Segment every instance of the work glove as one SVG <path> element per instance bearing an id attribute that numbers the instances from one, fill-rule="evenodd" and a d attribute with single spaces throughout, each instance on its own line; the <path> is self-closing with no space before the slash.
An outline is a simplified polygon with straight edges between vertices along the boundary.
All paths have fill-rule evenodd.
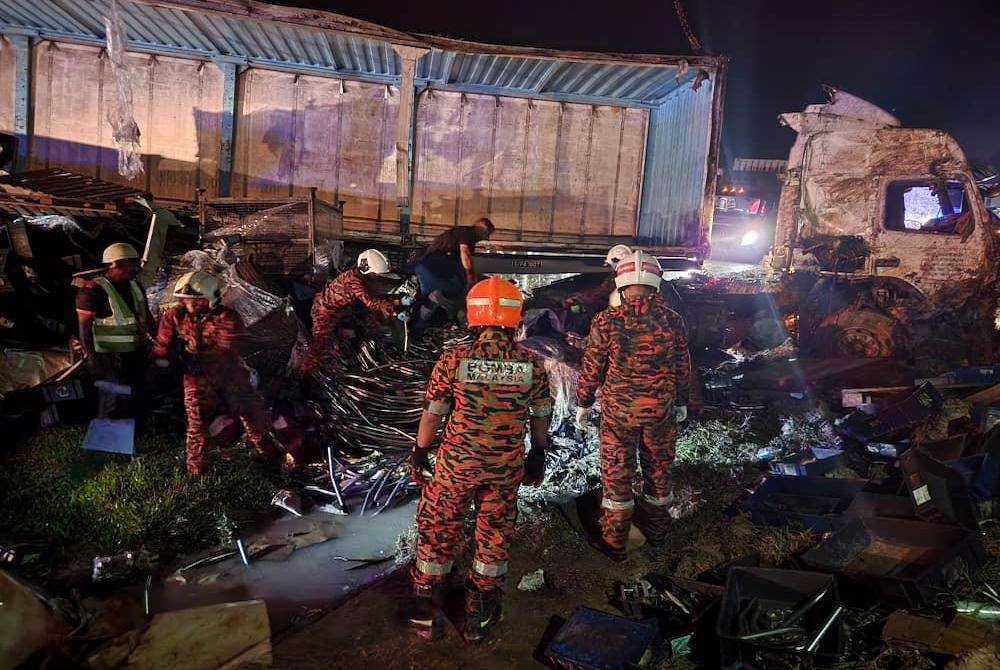
<path id="1" fill-rule="evenodd" d="M 674 415 L 676 423 L 682 423 L 686 421 L 688 412 L 686 405 L 676 405 L 674 408 Z"/>
<path id="2" fill-rule="evenodd" d="M 576 425 L 579 429 L 584 430 L 586 429 L 589 418 L 592 411 L 592 407 L 578 407 L 576 414 Z"/>
<path id="3" fill-rule="evenodd" d="M 545 451 L 538 447 L 533 446 L 531 450 L 525 458 L 524 467 L 524 475 L 521 483 L 528 486 L 537 486 L 541 484 L 545 473 Z"/>
<path id="4" fill-rule="evenodd" d="M 433 469 L 430 462 L 428 450 L 415 447 L 410 458 L 410 479 L 419 486 L 423 487 L 429 483 L 433 475 Z"/>
<path id="5" fill-rule="evenodd" d="M 159 368 L 163 368 L 164 369 L 169 367 L 170 363 L 169 359 L 161 357 L 162 358 L 156 358 L 154 362 L 155 366 Z"/>

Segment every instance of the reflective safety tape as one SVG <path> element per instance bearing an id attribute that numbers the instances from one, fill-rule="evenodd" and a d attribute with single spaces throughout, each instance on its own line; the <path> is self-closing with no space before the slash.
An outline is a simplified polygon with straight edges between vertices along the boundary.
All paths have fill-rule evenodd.
<path id="1" fill-rule="evenodd" d="M 505 385 L 527 385 L 531 383 L 533 378 L 533 367 L 531 363 L 522 361 L 495 359 L 461 359 L 456 379 L 461 383 L 471 383 Z"/>
<path id="2" fill-rule="evenodd" d="M 551 402 L 546 402 L 544 403 L 532 406 L 529 410 L 530 416 L 541 418 L 551 416 L 553 412 L 553 407 Z"/>
<path id="3" fill-rule="evenodd" d="M 499 306 L 504 307 L 521 307 L 522 301 L 518 299 L 506 298 L 500 297 L 498 301 Z"/>
<path id="4" fill-rule="evenodd" d="M 444 563 L 437 563 L 423 560 L 418 558 L 415 562 L 416 567 L 418 571 L 426 575 L 435 576 L 443 576 L 448 574 L 452 571 L 453 562 L 451 561 Z"/>
<path id="5" fill-rule="evenodd" d="M 662 497 L 651 496 L 647 494 L 643 494 L 644 501 L 654 506 L 662 507 L 670 505 L 675 499 L 673 493 L 669 494 L 669 495 Z"/>
<path id="6" fill-rule="evenodd" d="M 630 510 L 634 508 L 635 504 L 634 500 L 620 501 L 608 499 L 606 497 L 602 499 L 601 506 L 602 508 L 614 511 Z"/>
<path id="7" fill-rule="evenodd" d="M 499 577 L 507 573 L 508 567 L 507 562 L 487 564 L 475 559 L 473 563 L 473 568 L 475 572 L 484 576 L 493 577 Z"/>
<path id="8" fill-rule="evenodd" d="M 478 298 L 474 297 L 472 298 L 467 298 L 466 303 L 470 306 L 489 306 L 491 303 L 491 299 L 486 297 Z"/>
<path id="9" fill-rule="evenodd" d="M 451 409 L 451 403 L 436 401 L 430 401 L 427 406 L 427 411 L 432 414 L 444 416 L 448 414 Z"/>

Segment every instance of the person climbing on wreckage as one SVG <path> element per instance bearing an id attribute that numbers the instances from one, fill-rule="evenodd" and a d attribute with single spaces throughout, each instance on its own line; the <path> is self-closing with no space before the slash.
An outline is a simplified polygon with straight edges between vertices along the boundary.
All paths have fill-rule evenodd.
<path id="1" fill-rule="evenodd" d="M 601 390 L 600 463 L 603 492 L 599 537 L 592 538 L 591 543 L 615 562 L 627 559 L 626 546 L 635 504 L 633 493 L 637 454 L 642 467 L 642 492 L 635 521 L 652 548 L 664 545 L 671 519 L 667 508 L 674 500 L 668 470 L 674 459 L 678 425 L 686 420 L 691 366 L 683 319 L 667 306 L 660 292 L 662 267 L 654 256 L 638 250 L 617 264 L 615 282 L 622 304 L 599 313 L 592 324 L 577 388 L 577 425 L 584 430 L 598 394 Z"/>
<path id="2" fill-rule="evenodd" d="M 412 332 L 418 337 L 440 313 L 446 314 L 449 321 L 459 321 L 459 308 L 469 287 L 476 283 L 477 275 L 473 263 L 473 254 L 478 243 L 489 239 L 496 228 L 490 219 L 483 217 L 478 219 L 470 226 L 457 226 L 438 235 L 428 246 L 413 267 L 419 288 L 419 308 L 411 325 Z"/>
<path id="3" fill-rule="evenodd" d="M 514 342 L 514 331 L 520 324 L 523 299 L 518 287 L 495 276 L 475 284 L 466 299 L 468 325 L 477 331 L 475 342 L 444 352 L 435 365 L 425 393 L 425 404 L 411 461 L 411 478 L 422 487 L 417 514 L 416 562 L 411 571 L 414 593 L 410 621 L 423 637 L 434 639 L 443 633 L 443 587 L 461 543 L 466 516 L 474 502 L 476 509 L 474 560 L 466 584 L 464 638 L 470 641 L 480 641 L 500 617 L 503 582 L 507 571 L 508 543 L 516 522 L 518 485 L 539 485 L 543 479 L 552 403 L 546 371 L 541 360 Z M 427 456 L 441 423 L 446 421 L 433 472 Z M 531 450 L 524 456 L 525 431 L 530 418 Z"/>
<path id="4" fill-rule="evenodd" d="M 329 282 L 315 298 L 311 309 L 312 325 L 312 343 L 303 371 L 306 375 L 318 371 L 330 377 L 343 369 L 343 362 L 347 352 L 344 340 L 353 335 L 352 327 L 357 315 L 355 310 L 359 306 L 368 310 L 383 319 L 389 319 L 402 308 L 412 304 L 412 298 L 407 295 L 385 298 L 374 297 L 366 286 L 364 280 L 365 275 L 385 275 L 391 271 L 388 259 L 384 254 L 376 249 L 368 249 L 358 256 L 355 266 L 345 271 Z"/>
<path id="5" fill-rule="evenodd" d="M 209 424 L 218 399 L 223 399 L 231 413 L 239 417 L 244 426 L 246 436 L 253 448 L 251 458 L 260 461 L 277 459 L 281 453 L 268 431 L 269 426 L 265 402 L 252 386 L 250 372 L 235 345 L 245 328 L 237 312 L 222 305 L 218 280 L 203 271 L 192 271 L 181 277 L 176 284 L 174 295 L 182 304 L 168 309 L 162 315 L 152 353 L 159 367 L 168 367 L 176 344 L 183 369 L 183 394 L 187 420 L 186 443 L 186 468 L 191 475 L 201 475 L 206 467 L 205 447 L 208 439 Z"/>

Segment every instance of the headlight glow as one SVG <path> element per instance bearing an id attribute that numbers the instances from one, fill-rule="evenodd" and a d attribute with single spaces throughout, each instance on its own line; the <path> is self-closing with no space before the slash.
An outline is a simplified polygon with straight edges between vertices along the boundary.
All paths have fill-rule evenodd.
<path id="1" fill-rule="evenodd" d="M 759 237 L 759 233 L 755 230 L 750 230 L 743 234 L 741 239 L 740 246 L 751 246 L 757 243 Z"/>

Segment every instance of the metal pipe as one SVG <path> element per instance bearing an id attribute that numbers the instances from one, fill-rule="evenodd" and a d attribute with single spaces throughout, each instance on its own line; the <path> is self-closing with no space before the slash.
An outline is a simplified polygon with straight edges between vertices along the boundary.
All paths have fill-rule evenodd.
<path id="1" fill-rule="evenodd" d="M 246 551 L 245 547 L 241 539 L 237 539 L 236 544 L 237 549 L 239 553 L 241 560 L 245 566 L 249 566 L 250 562 L 249 556 Z"/>
<path id="2" fill-rule="evenodd" d="M 828 618 L 817 634 L 805 648 L 806 651 L 812 653 L 816 651 L 822 639 L 826 634 L 839 616 L 840 616 L 844 609 L 842 606 L 837 606 L 833 611 Z"/>

